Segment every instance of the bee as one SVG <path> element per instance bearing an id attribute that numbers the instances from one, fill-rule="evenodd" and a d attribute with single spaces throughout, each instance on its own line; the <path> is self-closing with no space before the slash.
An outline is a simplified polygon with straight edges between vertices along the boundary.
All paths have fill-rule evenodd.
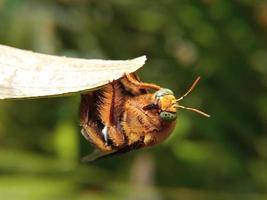
<path id="1" fill-rule="evenodd" d="M 107 84 L 100 89 L 81 96 L 80 115 L 81 124 L 82 128 L 81 132 L 86 139 L 95 146 L 95 151 L 83 160 L 90 161 L 112 154 L 122 153 L 141 148 L 150 147 L 160 143 L 166 139 L 172 132 L 176 123 L 177 113 L 180 108 L 190 110 L 198 113 L 209 118 L 209 115 L 197 109 L 183 106 L 178 103 L 192 91 L 200 79 L 200 77 L 197 78 L 189 89 L 184 95 L 177 99 L 172 91 L 154 84 L 146 83 L 141 82 L 138 76 L 134 73 L 130 73 L 118 80 L 113 81 Z"/>

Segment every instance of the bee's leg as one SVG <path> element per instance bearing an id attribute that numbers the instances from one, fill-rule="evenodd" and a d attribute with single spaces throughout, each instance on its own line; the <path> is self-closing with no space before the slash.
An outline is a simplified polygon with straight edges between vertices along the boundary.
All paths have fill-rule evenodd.
<path id="1" fill-rule="evenodd" d="M 105 143 L 106 146 L 111 144 L 109 144 L 109 138 L 112 142 L 112 145 L 116 147 L 118 147 L 122 146 L 125 142 L 125 138 L 123 132 L 119 129 L 114 126 L 109 126 L 111 127 L 105 126 L 104 127 L 101 132 L 103 136 Z"/>
<path id="2" fill-rule="evenodd" d="M 149 83 L 144 83 L 140 81 L 136 74 L 132 73 L 130 74 L 126 74 L 125 76 L 126 82 L 124 79 L 124 81 L 122 80 L 123 85 L 130 88 L 131 90 L 136 91 L 137 88 L 140 92 L 140 89 L 147 90 L 159 90 L 161 87 L 157 85 Z"/>
<path id="3" fill-rule="evenodd" d="M 106 145 L 112 145 L 119 148 L 123 145 L 125 141 L 123 132 L 120 129 L 120 117 L 123 112 L 123 105 L 125 100 L 123 95 L 122 93 L 122 89 L 121 84 L 118 83 L 120 82 L 115 81 L 111 83 L 110 83 L 104 87 L 101 91 L 101 96 L 99 105 L 98 109 L 99 111 L 99 115 L 104 127 L 101 132 L 104 138 Z M 109 138 L 112 142 L 112 144 L 109 144 Z"/>
<path id="4" fill-rule="evenodd" d="M 120 147 L 124 146 L 125 142 L 125 137 L 121 129 L 117 128 L 113 126 L 112 126 L 110 127 L 109 127 L 108 131 L 108 135 L 111 141 L 112 141 L 112 145 L 116 147 L 117 148 L 122 148 Z"/>
<path id="5" fill-rule="evenodd" d="M 144 145 L 143 143 L 144 147 L 147 147 L 152 146 L 158 142 L 156 142 L 156 138 L 151 132 L 150 134 L 146 134 L 143 141 Z"/>
<path id="6" fill-rule="evenodd" d="M 99 149 L 103 152 L 109 152 L 113 150 L 112 147 L 113 146 L 108 146 L 103 138 L 101 133 L 99 129 L 96 124 L 92 122 L 88 122 L 88 124 L 84 125 L 83 124 L 82 133 L 86 139 L 92 143 Z"/>
<path id="7" fill-rule="evenodd" d="M 95 121 L 97 117 L 95 103 L 95 93 L 92 92 L 81 96 L 80 113 L 80 123 L 82 127 L 82 131 L 81 129 L 82 134 L 86 139 L 87 140 L 92 143 L 98 148 L 102 151 L 106 152 L 110 152 L 113 148 L 111 146 L 107 146 L 105 140 L 102 135 L 101 131 L 97 125 L 97 122 Z"/>

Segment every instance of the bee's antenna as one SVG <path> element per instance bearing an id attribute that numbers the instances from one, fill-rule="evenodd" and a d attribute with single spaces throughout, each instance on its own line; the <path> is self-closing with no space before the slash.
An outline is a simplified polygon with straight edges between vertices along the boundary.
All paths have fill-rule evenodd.
<path id="1" fill-rule="evenodd" d="M 176 102 L 180 101 L 189 94 L 190 94 L 195 87 L 199 81 L 200 79 L 200 75 L 193 83 L 191 86 L 184 95 L 183 94 L 180 98 L 176 99 Z M 206 117 L 210 117 L 210 115 L 204 112 L 194 108 L 182 106 L 182 105 L 177 104 L 176 107 L 178 107 L 184 109 L 190 110 L 194 112 L 198 113 Z"/>
<path id="2" fill-rule="evenodd" d="M 210 117 L 210 115 L 204 112 L 194 108 L 186 107 L 181 105 L 177 105 L 177 107 L 184 109 L 190 110 L 194 112 L 198 113 L 206 117 Z"/>
<path id="3" fill-rule="evenodd" d="M 197 78 L 193 83 L 192 85 L 185 94 L 180 97 L 181 98 L 176 99 L 177 102 L 181 100 L 185 97 L 190 93 L 192 92 L 192 91 L 195 87 L 199 81 L 200 80 L 200 76 L 198 77 Z"/>

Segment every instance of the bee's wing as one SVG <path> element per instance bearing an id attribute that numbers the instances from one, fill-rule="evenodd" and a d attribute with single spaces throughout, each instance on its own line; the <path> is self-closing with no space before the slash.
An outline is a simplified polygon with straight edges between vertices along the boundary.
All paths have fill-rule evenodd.
<path id="1" fill-rule="evenodd" d="M 126 73 L 130 73 L 135 71 L 144 65 L 146 58 L 145 56 L 130 60 L 92 60 L 73 58 L 62 57 L 42 54 L 1 45 L 0 46 L 0 99 L 34 98 L 38 97 L 68 95 L 68 94 L 87 91 L 95 89 L 104 85 L 111 81 L 121 78 Z"/>
<path id="2" fill-rule="evenodd" d="M 100 159 L 112 156 L 114 156 L 126 153 L 134 150 L 139 149 L 144 147 L 144 144 L 140 141 L 138 141 L 128 146 L 128 145 L 123 147 L 120 149 L 115 150 L 110 152 L 103 152 L 96 148 L 95 148 L 93 152 L 82 158 L 82 162 L 91 162 Z"/>
<path id="3" fill-rule="evenodd" d="M 114 154 L 112 153 L 116 152 L 116 150 L 109 152 L 103 152 L 96 148 L 95 148 L 93 152 L 89 154 L 82 158 L 82 162 L 91 162 L 107 156 L 110 154 Z"/>

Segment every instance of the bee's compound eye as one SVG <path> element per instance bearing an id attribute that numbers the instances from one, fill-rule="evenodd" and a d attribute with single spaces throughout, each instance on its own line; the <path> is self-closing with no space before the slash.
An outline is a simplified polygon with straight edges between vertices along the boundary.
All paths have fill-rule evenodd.
<path id="1" fill-rule="evenodd" d="M 156 97 L 159 98 L 166 95 L 173 95 L 174 94 L 170 89 L 164 88 L 162 88 L 156 92 Z"/>
<path id="2" fill-rule="evenodd" d="M 176 119 L 177 115 L 178 114 L 174 113 L 162 111 L 160 114 L 160 118 L 166 121 L 172 121 Z"/>

